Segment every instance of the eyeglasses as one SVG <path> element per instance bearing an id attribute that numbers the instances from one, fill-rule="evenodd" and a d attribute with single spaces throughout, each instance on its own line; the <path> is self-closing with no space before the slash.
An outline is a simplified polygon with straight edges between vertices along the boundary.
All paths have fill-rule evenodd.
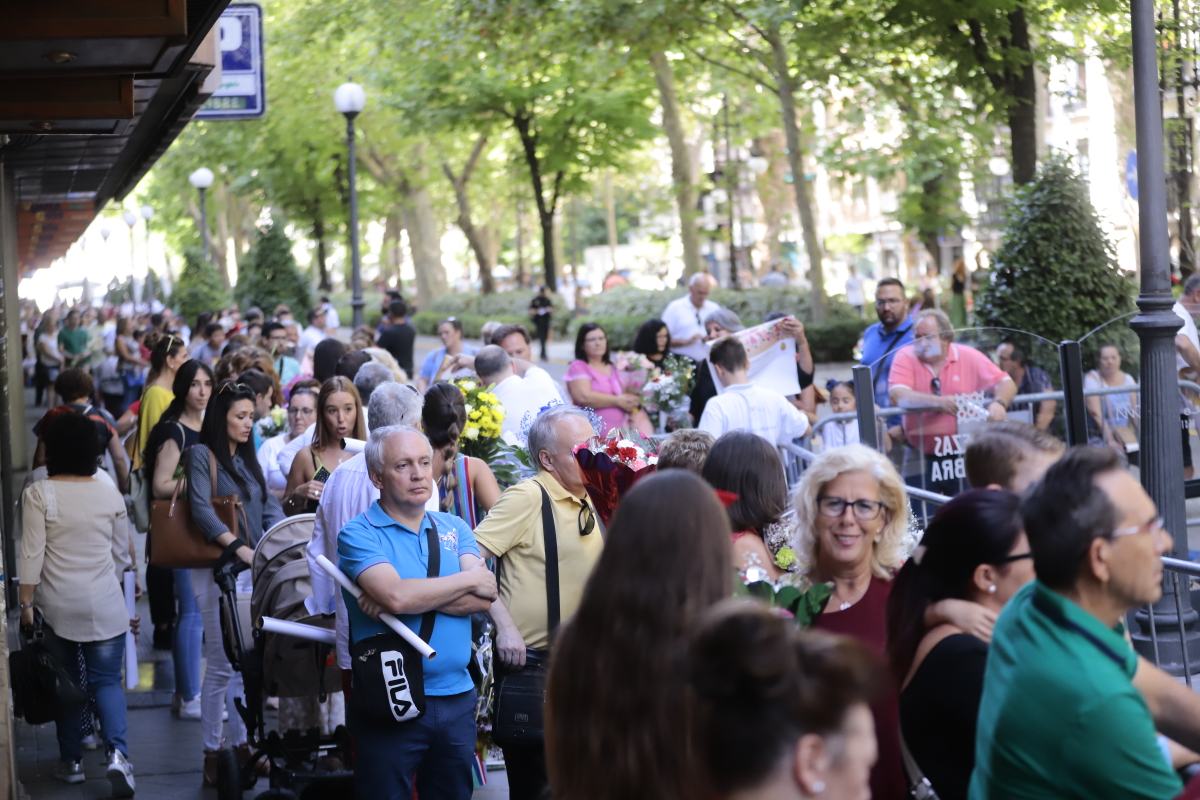
<path id="1" fill-rule="evenodd" d="M 580 509 L 578 519 L 578 523 L 581 536 L 587 536 L 594 530 L 596 522 L 594 513 L 589 505 L 585 500 L 580 500 Z"/>
<path id="2" fill-rule="evenodd" d="M 1010 555 L 996 561 L 994 565 L 999 566 L 1015 562 L 1021 560 L 1034 558 L 1032 552 L 1027 552 Z"/>
<path id="3" fill-rule="evenodd" d="M 883 307 L 895 305 L 900 305 L 903 301 L 902 299 L 892 298 L 885 298 L 881 299 L 877 299 L 875 302 L 875 307 Z"/>
<path id="4" fill-rule="evenodd" d="M 1155 533 L 1164 530 L 1164 521 L 1161 516 L 1141 525 L 1136 526 L 1132 526 L 1116 529 L 1111 533 L 1111 538 L 1117 538 L 1135 535 L 1148 532 Z"/>
<path id="5" fill-rule="evenodd" d="M 310 408 L 295 406 L 289 406 L 286 413 L 290 416 L 294 415 L 298 416 L 303 415 L 311 415 L 316 413 L 315 408 Z"/>
<path id="6" fill-rule="evenodd" d="M 848 507 L 852 508 L 855 518 L 863 522 L 877 519 L 886 507 L 882 502 L 863 499 L 851 501 L 839 497 L 829 496 L 822 496 L 817 499 L 818 512 L 823 516 L 834 518 L 840 518 Z"/>
<path id="7" fill-rule="evenodd" d="M 942 387 L 940 379 L 936 377 L 932 378 L 930 383 L 932 394 L 936 396 L 940 396 Z"/>

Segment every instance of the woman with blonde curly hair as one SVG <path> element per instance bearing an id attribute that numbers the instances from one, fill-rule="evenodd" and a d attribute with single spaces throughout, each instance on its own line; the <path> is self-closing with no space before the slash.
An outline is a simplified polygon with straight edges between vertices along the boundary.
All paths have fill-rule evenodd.
<path id="1" fill-rule="evenodd" d="M 831 583 L 834 592 L 812 627 L 858 639 L 883 659 L 887 649 L 886 611 L 893 578 L 907 557 L 904 546 L 908 517 L 905 484 L 887 457 L 862 445 L 851 445 L 826 452 L 817 458 L 805 473 L 794 498 L 798 530 L 799 556 L 811 581 Z M 900 800 L 908 795 L 899 742 L 898 697 L 894 685 L 873 706 L 880 756 L 871 776 L 872 798 Z M 944 600 L 929 607 L 925 617 L 932 622 L 948 622 L 962 628 L 979 629 L 982 608 L 962 600 Z"/>

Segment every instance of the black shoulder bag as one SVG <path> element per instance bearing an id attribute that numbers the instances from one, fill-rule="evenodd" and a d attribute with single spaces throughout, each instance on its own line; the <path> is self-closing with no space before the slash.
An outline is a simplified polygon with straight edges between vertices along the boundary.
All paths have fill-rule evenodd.
<path id="1" fill-rule="evenodd" d="M 351 710 L 357 720 L 370 726 L 391 727 L 420 718 L 426 709 L 423 675 L 423 657 L 410 643 L 390 630 L 365 638 L 351 645 L 353 691 L 351 697 Z M 430 516 L 427 537 L 429 552 L 427 578 L 439 577 L 441 554 L 436 524 Z M 423 614 L 418 636 L 429 643 L 434 627 L 437 610 L 430 610 Z"/>
<path id="2" fill-rule="evenodd" d="M 527 650 L 525 666 L 514 671 L 497 672 L 492 736 L 494 743 L 501 747 L 542 743 L 544 735 L 545 684 L 549 666 L 549 652 Z M 546 585 L 548 628 L 551 643 L 560 621 L 559 570 L 556 533 L 551 502 L 545 488 L 538 482 L 542 500 L 541 510 L 546 566 Z M 494 663 L 499 664 L 498 656 Z"/>

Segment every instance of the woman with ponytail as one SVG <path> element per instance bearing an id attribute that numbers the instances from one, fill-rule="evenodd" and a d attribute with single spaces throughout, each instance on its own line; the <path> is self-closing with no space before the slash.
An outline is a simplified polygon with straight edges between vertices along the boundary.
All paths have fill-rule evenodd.
<path id="1" fill-rule="evenodd" d="M 1023 529 L 1019 496 L 1005 491 L 975 490 L 958 495 L 939 510 L 925 533 L 922 542 L 894 579 L 887 609 L 888 656 L 893 677 L 901 688 L 900 707 L 901 731 L 907 748 L 942 800 L 966 798 L 974 762 L 976 722 L 989 643 L 950 623 L 928 625 L 926 611 L 937 602 L 953 599 L 970 601 L 997 613 L 1019 588 L 1034 578 L 1032 555 Z"/>
<path id="2" fill-rule="evenodd" d="M 422 425 L 433 449 L 433 475 L 440 500 L 440 509 L 459 517 L 473 528 L 493 506 L 501 494 L 498 484 L 488 464 L 480 459 L 459 453 L 458 440 L 466 424 L 467 416 L 464 396 L 456 386 L 447 382 L 436 382 L 427 390 L 422 411 Z"/>

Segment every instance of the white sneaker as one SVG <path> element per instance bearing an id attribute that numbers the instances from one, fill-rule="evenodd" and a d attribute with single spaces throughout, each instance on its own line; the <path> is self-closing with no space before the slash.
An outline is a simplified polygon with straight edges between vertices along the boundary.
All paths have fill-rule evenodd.
<path id="1" fill-rule="evenodd" d="M 56 769 L 54 773 L 55 778 L 67 784 L 78 784 L 82 783 L 86 780 L 80 761 L 62 761 Z"/>
<path id="2" fill-rule="evenodd" d="M 93 751 L 99 749 L 99 741 L 96 735 L 93 733 L 83 737 L 81 740 L 81 745 L 84 750 Z"/>
<path id="3" fill-rule="evenodd" d="M 201 720 L 201 703 L 200 696 L 198 695 L 192 699 L 181 702 L 178 713 L 178 718 L 185 720 Z"/>
<path id="4" fill-rule="evenodd" d="M 112 789 L 112 797 L 117 798 L 133 797 L 135 790 L 135 783 L 132 764 L 128 760 L 120 751 L 114 748 L 110 755 L 106 772 Z"/>

